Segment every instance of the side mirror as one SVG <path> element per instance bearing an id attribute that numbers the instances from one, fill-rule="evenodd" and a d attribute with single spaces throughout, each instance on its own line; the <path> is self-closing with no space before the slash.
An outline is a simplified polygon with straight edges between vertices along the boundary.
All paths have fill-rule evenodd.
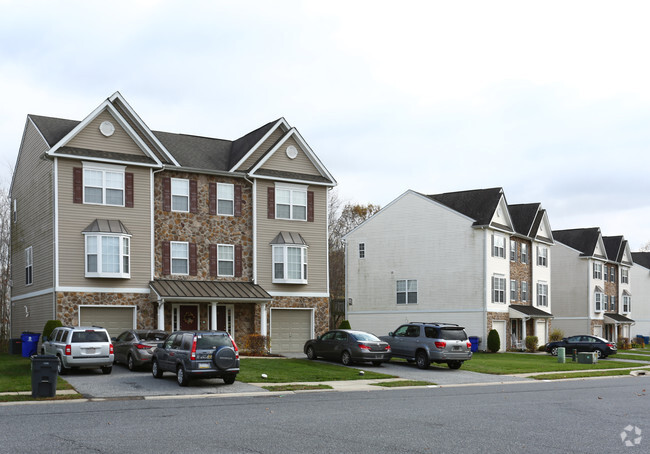
<path id="1" fill-rule="evenodd" d="M 395 335 L 394 332 L 389 332 L 388 335 L 392 337 L 396 336 Z"/>
<path id="2" fill-rule="evenodd" d="M 165 349 L 164 348 L 164 343 L 158 343 L 156 344 L 157 348 Z"/>

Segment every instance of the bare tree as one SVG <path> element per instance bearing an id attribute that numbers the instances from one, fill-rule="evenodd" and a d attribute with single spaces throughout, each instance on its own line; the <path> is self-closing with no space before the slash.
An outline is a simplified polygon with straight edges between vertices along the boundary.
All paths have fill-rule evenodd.
<path id="1" fill-rule="evenodd" d="M 8 342 L 10 333 L 10 278 L 11 274 L 10 265 L 10 238 L 11 216 L 11 202 L 9 192 L 7 188 L 1 186 L 0 191 L 0 309 L 0 344 L 4 345 Z"/>
<path id="2" fill-rule="evenodd" d="M 642 246 L 641 246 L 639 250 L 642 252 L 650 252 L 650 241 L 649 241 Z"/>

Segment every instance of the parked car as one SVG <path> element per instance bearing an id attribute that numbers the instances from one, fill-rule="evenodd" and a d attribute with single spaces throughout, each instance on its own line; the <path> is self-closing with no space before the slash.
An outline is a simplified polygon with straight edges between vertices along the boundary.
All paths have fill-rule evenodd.
<path id="1" fill-rule="evenodd" d="M 63 376 L 72 368 L 100 368 L 104 374 L 111 374 L 114 358 L 113 344 L 108 333 L 104 328 L 92 326 L 83 326 L 73 327 L 68 326 L 55 328 L 47 339 L 43 341 L 41 348 L 41 354 L 54 355 L 59 359 L 58 373 Z"/>
<path id="2" fill-rule="evenodd" d="M 168 336 L 167 332 L 160 330 L 128 330 L 113 338 L 115 363 L 119 363 L 126 364 L 129 370 L 133 371 L 137 368 L 147 365 L 151 365 L 151 360 L 154 350 L 158 344 Z"/>
<path id="3" fill-rule="evenodd" d="M 159 343 L 153 354 L 152 361 L 152 373 L 155 378 L 161 378 L 166 371 L 175 373 L 179 386 L 187 386 L 192 378 L 222 378 L 226 384 L 233 384 L 240 369 L 239 353 L 235 342 L 226 331 L 178 331 L 169 335 L 163 343 Z"/>
<path id="4" fill-rule="evenodd" d="M 319 357 L 332 360 L 339 360 L 346 366 L 356 362 L 372 362 L 373 365 L 378 366 L 385 362 L 389 361 L 391 356 L 391 350 L 390 345 L 386 342 L 382 341 L 374 335 L 366 332 L 342 329 L 338 329 L 327 332 L 318 338 L 307 341 L 304 346 L 304 351 L 308 358 L 313 360 Z"/>
<path id="5" fill-rule="evenodd" d="M 577 350 L 579 352 L 596 352 L 599 358 L 606 358 L 608 355 L 617 354 L 617 348 L 615 343 L 600 337 L 591 335 L 577 335 L 565 338 L 560 341 L 551 342 L 547 344 L 545 348 L 547 352 L 554 356 L 558 355 L 556 350 L 560 347 L 565 347 L 567 355 L 572 354 L 573 350 Z"/>
<path id="6" fill-rule="evenodd" d="M 431 363 L 446 363 L 450 369 L 459 369 L 464 361 L 472 359 L 471 344 L 463 327 L 454 324 L 433 322 L 429 323 L 423 322 L 412 322 L 400 326 L 394 332 L 390 332 L 388 336 L 379 337 L 390 344 L 393 356 L 403 358 L 410 362 L 415 362 L 418 368 L 427 369 Z"/>

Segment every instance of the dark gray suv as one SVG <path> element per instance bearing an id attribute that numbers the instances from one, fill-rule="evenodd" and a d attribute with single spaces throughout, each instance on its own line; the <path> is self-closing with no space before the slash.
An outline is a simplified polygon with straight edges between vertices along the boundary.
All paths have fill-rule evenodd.
<path id="1" fill-rule="evenodd" d="M 401 326 L 394 332 L 390 332 L 388 336 L 380 336 L 381 339 L 389 343 L 392 351 L 392 356 L 404 358 L 409 362 L 416 362 L 417 367 L 421 369 L 427 369 L 432 362 L 439 363 L 446 363 L 450 369 L 459 369 L 464 361 L 472 359 L 471 344 L 463 327 L 454 324 L 431 322 L 412 322 Z"/>
<path id="2" fill-rule="evenodd" d="M 226 384 L 233 384 L 239 371 L 240 362 L 238 349 L 234 341 L 226 331 L 179 331 L 171 334 L 154 350 L 152 361 L 152 373 L 155 378 L 161 378 L 165 371 L 176 373 L 179 386 L 187 386 L 192 378 L 222 378 Z"/>

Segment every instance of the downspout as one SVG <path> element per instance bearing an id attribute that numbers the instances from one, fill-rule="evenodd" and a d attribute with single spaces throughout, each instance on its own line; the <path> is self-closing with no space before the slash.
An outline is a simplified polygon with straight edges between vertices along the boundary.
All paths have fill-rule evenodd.
<path id="1" fill-rule="evenodd" d="M 483 325 L 484 341 L 484 349 L 487 350 L 487 318 L 488 314 L 487 307 L 488 283 L 487 274 L 487 246 L 488 242 L 487 240 L 488 230 L 484 227 L 480 227 L 484 230 L 483 265 L 483 278 L 484 282 L 483 303 L 484 314 L 482 318 Z"/>
<path id="2" fill-rule="evenodd" d="M 348 259 L 348 248 L 346 239 L 342 239 L 344 246 L 344 283 L 345 287 L 344 302 L 344 319 L 349 321 L 348 314 L 348 265 L 347 267 Z M 329 274 L 329 268 L 328 271 Z"/>

